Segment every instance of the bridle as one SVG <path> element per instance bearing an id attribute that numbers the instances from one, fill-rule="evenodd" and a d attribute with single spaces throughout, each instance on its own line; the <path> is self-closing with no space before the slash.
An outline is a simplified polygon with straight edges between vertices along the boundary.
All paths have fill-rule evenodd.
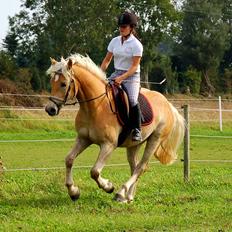
<path id="1" fill-rule="evenodd" d="M 49 99 L 52 102 L 58 107 L 56 108 L 60 108 L 61 106 L 74 105 L 82 103 L 86 103 L 92 101 L 93 101 L 106 95 L 108 96 L 107 93 L 107 87 L 108 83 L 106 86 L 106 91 L 98 96 L 96 97 L 84 100 L 78 100 L 76 94 L 74 94 L 73 99 L 75 96 L 75 101 L 71 103 L 67 103 L 67 100 L 70 93 L 71 88 L 71 84 L 74 84 L 74 93 L 76 92 L 74 80 L 73 76 L 72 78 L 73 72 L 69 73 L 69 74 L 71 81 L 70 80 L 69 85 L 67 91 L 66 91 L 64 99 L 58 98 L 59 97 L 50 96 Z M 55 75 L 58 75 L 63 74 L 62 71 L 63 70 L 59 70 L 55 72 Z"/>

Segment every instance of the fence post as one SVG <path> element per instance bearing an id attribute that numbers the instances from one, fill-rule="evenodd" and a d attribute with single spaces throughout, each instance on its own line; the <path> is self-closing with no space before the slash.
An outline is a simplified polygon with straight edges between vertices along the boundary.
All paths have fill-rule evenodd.
<path id="1" fill-rule="evenodd" d="M 189 119 L 189 105 L 185 105 L 181 107 L 184 109 L 185 127 L 184 144 L 184 180 L 185 182 L 189 181 L 190 175 L 190 142 Z"/>
<path id="2" fill-rule="evenodd" d="M 219 126 L 221 132 L 222 130 L 222 107 L 221 100 L 221 96 L 219 96 Z"/>

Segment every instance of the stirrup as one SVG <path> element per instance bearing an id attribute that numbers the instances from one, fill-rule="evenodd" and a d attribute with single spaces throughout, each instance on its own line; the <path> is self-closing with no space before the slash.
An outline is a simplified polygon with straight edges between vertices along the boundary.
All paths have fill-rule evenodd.
<path id="1" fill-rule="evenodd" d="M 134 130 L 133 128 L 132 135 L 132 141 L 142 141 L 141 131 L 139 129 L 135 128 Z"/>

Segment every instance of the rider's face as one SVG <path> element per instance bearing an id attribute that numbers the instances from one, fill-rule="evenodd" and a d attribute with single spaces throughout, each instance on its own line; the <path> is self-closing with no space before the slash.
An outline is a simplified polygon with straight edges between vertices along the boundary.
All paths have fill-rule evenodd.
<path id="1" fill-rule="evenodd" d="M 127 36 L 129 33 L 130 35 L 131 29 L 130 25 L 120 25 L 119 27 L 120 35 L 123 36 Z"/>

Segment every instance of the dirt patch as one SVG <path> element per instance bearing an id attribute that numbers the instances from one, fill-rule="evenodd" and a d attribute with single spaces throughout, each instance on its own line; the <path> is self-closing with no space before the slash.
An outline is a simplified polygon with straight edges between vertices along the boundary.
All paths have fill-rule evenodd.
<path id="1" fill-rule="evenodd" d="M 4 79 L 0 80 L 0 106 L 14 106 L 33 107 L 38 107 L 42 106 L 41 98 L 37 97 L 25 96 L 26 95 L 31 95 L 36 94 L 30 89 L 26 89 L 26 86 L 25 88 L 19 87 L 12 81 L 6 79 L 2 80 Z"/>

